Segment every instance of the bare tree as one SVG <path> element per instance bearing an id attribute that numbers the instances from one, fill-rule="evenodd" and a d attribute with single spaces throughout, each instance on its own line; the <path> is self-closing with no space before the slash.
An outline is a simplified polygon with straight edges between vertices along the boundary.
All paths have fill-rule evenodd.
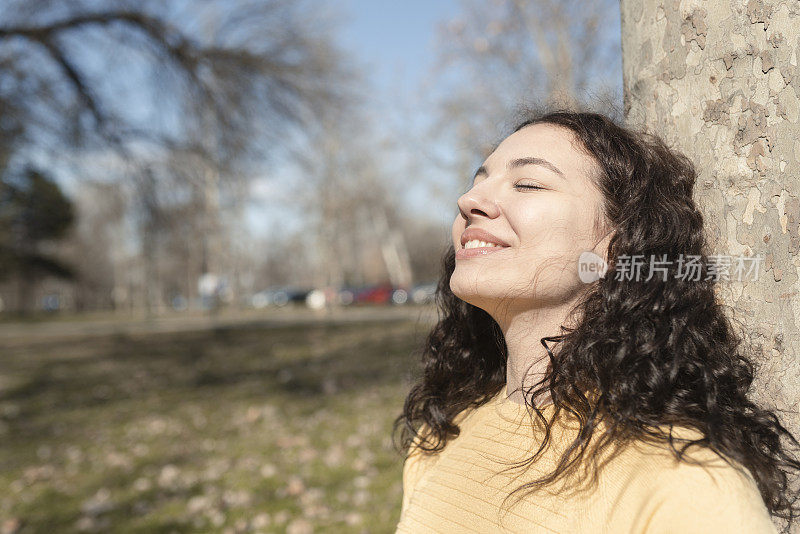
<path id="1" fill-rule="evenodd" d="M 1 96 L 9 115 L 34 120 L 45 107 L 52 122 L 31 120 L 19 121 L 30 142 L 40 141 L 44 126 L 61 135 L 58 141 L 68 144 L 98 136 L 116 146 L 141 138 L 164 146 L 179 145 L 202 151 L 221 164 L 234 165 L 241 154 L 264 156 L 263 136 L 279 137 L 287 126 L 301 124 L 304 114 L 336 102 L 342 96 L 343 64 L 322 22 L 311 17 L 310 3 L 268 1 L 204 2 L 200 9 L 193 3 L 180 13 L 161 2 L 104 2 L 99 10 L 95 2 L 11 1 L 4 4 L 0 37 L 8 91 Z M 139 117 L 125 109 L 131 102 L 110 91 L 108 86 L 148 80 L 152 82 L 141 87 L 142 96 L 151 98 Z M 145 71 L 137 79 L 120 57 Z M 48 92 L 30 92 L 30 88 L 54 87 Z M 207 137 L 213 137 L 214 153 L 209 152 Z M 31 68 L 30 59 L 42 60 L 37 68 Z"/>
<path id="2" fill-rule="evenodd" d="M 436 69 L 439 75 L 434 79 L 448 89 L 439 92 L 435 102 L 440 111 L 433 127 L 433 136 L 446 141 L 451 149 L 444 158 L 431 154 L 432 160 L 451 170 L 465 181 L 457 186 L 463 186 L 480 159 L 486 156 L 497 140 L 498 134 L 520 106 L 562 105 L 567 106 L 578 102 L 589 107 L 605 106 L 622 98 L 614 92 L 620 81 L 619 44 L 609 27 L 618 25 L 618 2 L 614 0 L 587 2 L 576 0 L 461 0 L 462 14 L 442 27 L 440 37 L 440 54 Z"/>
<path id="3" fill-rule="evenodd" d="M 88 1 L 11 0 L 0 6 L 0 109 L 0 176 L 12 161 L 29 159 L 34 151 L 46 151 L 54 162 L 66 150 L 113 150 L 129 164 L 122 178 L 132 185 L 133 205 L 139 216 L 147 284 L 158 284 L 155 241 L 166 223 L 163 190 L 156 182 L 169 174 L 169 154 L 193 155 L 196 174 L 171 172 L 174 179 L 189 178 L 202 219 L 196 237 L 202 249 L 198 259 L 201 273 L 224 268 L 225 250 L 220 211 L 220 196 L 269 158 L 314 125 L 312 119 L 327 109 L 348 102 L 350 72 L 333 39 L 331 17 L 314 1 L 245 0 L 192 3 L 137 2 L 122 0 L 100 3 Z M 147 294 L 161 293 L 154 285 Z"/>
<path id="4" fill-rule="evenodd" d="M 76 309 L 114 309 L 122 303 L 115 300 L 115 295 L 120 295 L 115 290 L 126 277 L 124 272 L 125 248 L 125 234 L 124 223 L 127 201 L 122 192 L 113 183 L 85 180 L 79 184 L 75 198 L 77 213 L 77 224 L 70 236 L 60 246 L 59 254 L 74 267 L 76 279 L 71 292 L 64 292 L 72 295 L 71 302 Z"/>
<path id="5" fill-rule="evenodd" d="M 315 236 L 314 248 L 318 253 L 319 273 L 317 283 L 321 285 L 357 285 L 382 281 L 405 287 L 413 282 L 407 243 L 404 232 L 403 201 L 400 188 L 407 180 L 389 165 L 391 150 L 377 137 L 375 127 L 362 111 L 351 108 L 342 113 L 325 115 L 318 137 L 312 140 L 313 149 L 307 150 L 303 160 L 306 179 L 297 188 L 297 198 L 304 199 L 302 206 L 307 214 L 311 234 Z M 377 253 L 382 265 L 381 274 L 368 274 L 367 267 Z"/>

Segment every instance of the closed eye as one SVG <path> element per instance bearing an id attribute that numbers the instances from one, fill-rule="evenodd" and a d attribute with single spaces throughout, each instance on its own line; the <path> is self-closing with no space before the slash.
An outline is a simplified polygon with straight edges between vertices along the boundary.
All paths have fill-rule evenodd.
<path id="1" fill-rule="evenodd" d="M 546 188 L 538 186 L 527 184 L 515 184 L 514 187 L 519 189 L 534 190 L 543 190 Z"/>

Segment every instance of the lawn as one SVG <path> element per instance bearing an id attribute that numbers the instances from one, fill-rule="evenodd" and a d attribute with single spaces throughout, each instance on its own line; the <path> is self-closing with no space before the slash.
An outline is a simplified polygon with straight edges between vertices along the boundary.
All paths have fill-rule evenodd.
<path id="1" fill-rule="evenodd" d="M 17 341 L 0 349 L 0 532 L 117 532 L 124 533 L 219 532 L 372 532 L 394 532 L 402 496 L 402 457 L 392 444 L 391 428 L 417 366 L 416 351 L 430 326 L 403 318 L 394 320 L 266 326 L 250 324 L 176 333 L 122 334 Z"/>

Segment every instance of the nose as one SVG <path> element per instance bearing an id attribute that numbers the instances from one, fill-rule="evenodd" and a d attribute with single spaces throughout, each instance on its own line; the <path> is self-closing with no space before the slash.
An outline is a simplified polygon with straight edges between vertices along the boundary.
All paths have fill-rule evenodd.
<path id="1" fill-rule="evenodd" d="M 475 185 L 460 197 L 457 202 L 461 215 L 468 223 L 472 219 L 479 217 L 494 218 L 498 216 L 500 211 L 495 198 L 490 189 L 487 185 L 489 181 L 485 179 L 480 183 Z"/>

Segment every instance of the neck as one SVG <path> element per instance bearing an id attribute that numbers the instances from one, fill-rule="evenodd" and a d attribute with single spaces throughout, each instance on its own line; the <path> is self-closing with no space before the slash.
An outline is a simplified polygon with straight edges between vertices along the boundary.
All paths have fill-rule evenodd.
<path id="1" fill-rule="evenodd" d="M 532 387 L 545 377 L 551 359 L 541 341 L 542 338 L 563 334 L 561 326 L 566 324 L 568 316 L 576 301 L 571 301 L 555 307 L 529 309 L 506 314 L 495 318 L 503 333 L 507 348 L 507 392 L 509 400 L 524 405 L 526 396 Z M 549 391 L 545 390 L 531 403 L 540 408 L 552 403 Z M 557 342 L 546 341 L 551 350 L 556 357 Z"/>

